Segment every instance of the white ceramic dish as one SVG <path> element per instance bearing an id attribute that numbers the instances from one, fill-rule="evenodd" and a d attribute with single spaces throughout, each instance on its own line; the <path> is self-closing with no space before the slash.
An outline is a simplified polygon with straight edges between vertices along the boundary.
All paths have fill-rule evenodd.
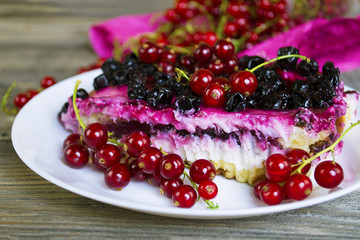
<path id="1" fill-rule="evenodd" d="M 105 184 L 103 178 L 103 173 L 96 171 L 90 166 L 80 169 L 73 169 L 63 164 L 61 151 L 63 141 L 69 133 L 63 129 L 57 119 L 57 114 L 67 98 L 73 94 L 73 90 L 76 80 L 82 80 L 81 87 L 91 91 L 93 78 L 101 73 L 99 69 L 66 79 L 60 82 L 39 94 L 28 103 L 18 114 L 13 124 L 12 131 L 12 139 L 15 150 L 24 163 L 37 174 L 58 186 L 85 197 L 116 206 L 142 212 L 159 215 L 183 218 L 206 219 L 219 219 L 247 217 L 273 213 L 306 207 L 325 202 L 347 194 L 360 188 L 360 148 L 356 147 L 356 143 L 360 142 L 360 126 L 354 129 L 344 138 L 345 146 L 341 155 L 337 157 L 337 161 L 343 166 L 345 173 L 345 179 L 339 187 L 330 191 L 316 186 L 310 197 L 302 201 L 287 201 L 280 205 L 274 206 L 267 206 L 253 196 L 251 187 L 245 184 L 241 184 L 233 180 L 227 180 L 219 175 L 215 180 L 219 187 L 219 194 L 214 200 L 220 207 L 216 210 L 207 209 L 205 203 L 200 200 L 192 209 L 182 209 L 175 207 L 169 199 L 161 195 L 157 188 L 145 182 L 132 182 L 120 192 L 109 189 Z"/>

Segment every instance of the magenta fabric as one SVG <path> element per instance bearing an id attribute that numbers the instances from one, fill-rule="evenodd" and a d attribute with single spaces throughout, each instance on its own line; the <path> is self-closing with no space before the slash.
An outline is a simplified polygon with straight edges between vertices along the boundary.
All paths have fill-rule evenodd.
<path id="1" fill-rule="evenodd" d="M 252 48 L 244 51 L 239 54 L 239 56 L 248 55 L 259 55 L 266 58 L 273 58 L 277 56 L 277 51 L 280 47 L 291 46 L 297 47 L 302 55 L 315 59 L 321 67 L 326 61 L 331 61 L 344 72 L 360 67 L 360 18 L 354 19 L 339 18 L 334 20 L 317 19 L 298 26 L 288 31 L 256 45 Z"/>
<path id="2" fill-rule="evenodd" d="M 239 54 L 240 56 L 247 55 L 259 55 L 266 58 L 271 58 L 276 57 L 277 51 L 280 47 L 289 46 L 295 46 L 300 50 L 300 54 L 316 59 L 321 66 L 327 61 L 332 61 L 343 71 L 348 71 L 360 67 L 360 18 L 355 19 L 345 18 L 332 19 L 334 20 L 317 19 L 303 24 L 256 45 L 252 48 L 244 51 Z M 148 14 L 123 16 L 112 19 L 96 24 L 90 28 L 89 35 L 90 42 L 97 55 L 106 58 L 112 56 L 113 42 L 116 37 L 122 43 L 131 37 L 142 33 L 155 31 L 158 26 L 149 22 L 153 13 L 146 13 Z"/>
<path id="3" fill-rule="evenodd" d="M 157 24 L 151 24 L 150 20 L 154 13 L 145 13 L 147 14 L 134 15 L 122 16 L 111 19 L 94 25 L 90 27 L 89 32 L 89 40 L 95 52 L 98 56 L 103 58 L 107 58 L 112 56 L 113 46 L 114 40 L 117 39 L 120 43 L 124 43 L 128 39 L 133 36 L 143 33 L 148 32 L 154 32 L 157 28 Z"/>

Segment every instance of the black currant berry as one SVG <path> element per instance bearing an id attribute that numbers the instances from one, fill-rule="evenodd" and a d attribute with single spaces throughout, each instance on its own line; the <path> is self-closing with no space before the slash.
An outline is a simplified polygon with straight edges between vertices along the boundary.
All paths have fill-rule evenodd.
<path id="1" fill-rule="evenodd" d="M 100 75 L 96 77 L 95 78 L 93 84 L 94 89 L 97 90 L 104 88 L 109 86 L 109 82 L 105 75 L 103 74 Z"/>
<path id="2" fill-rule="evenodd" d="M 265 62 L 265 59 L 261 57 L 257 56 L 247 56 L 247 55 L 240 58 L 239 57 L 239 61 L 238 65 L 240 70 L 250 69 L 256 67 L 256 66 Z"/>
<path id="3" fill-rule="evenodd" d="M 113 79 L 114 73 L 122 68 L 122 64 L 113 58 L 109 58 L 102 64 L 101 68 L 105 76 L 108 80 L 108 81 L 112 81 Z"/>
<path id="4" fill-rule="evenodd" d="M 156 87 L 149 91 L 147 98 L 147 101 L 149 105 L 155 108 L 161 109 L 170 106 L 172 98 L 172 94 L 170 90 L 167 88 L 159 86 Z"/>
<path id="5" fill-rule="evenodd" d="M 277 61 L 277 64 L 281 69 L 289 71 L 295 70 L 297 65 L 298 57 L 290 57 L 288 58 L 282 59 Z M 277 56 L 294 55 L 292 54 L 299 55 L 299 51 L 297 48 L 290 46 L 288 47 L 283 47 L 278 50 Z"/>
<path id="6" fill-rule="evenodd" d="M 246 107 L 246 99 L 243 95 L 238 92 L 233 94 L 232 94 L 228 99 L 225 106 L 225 110 L 228 112 L 238 112 L 244 110 Z"/>
<path id="7" fill-rule="evenodd" d="M 263 99 L 261 104 L 262 108 L 267 109 L 282 110 L 286 110 L 290 105 L 290 95 L 285 91 L 281 91 L 265 96 L 265 98 Z"/>
<path id="8" fill-rule="evenodd" d="M 199 109 L 201 102 L 199 97 L 186 95 L 182 95 L 182 96 L 177 97 L 175 101 L 175 107 L 180 113 L 185 114 L 193 114 L 199 111 Z"/>
<path id="9" fill-rule="evenodd" d="M 313 76 L 317 75 L 319 68 L 319 66 L 316 60 L 310 59 L 309 61 L 305 60 L 300 61 L 297 67 L 297 72 L 302 76 L 306 77 Z"/>
<path id="10" fill-rule="evenodd" d="M 140 99 L 145 100 L 147 96 L 148 91 L 144 86 L 143 84 L 135 82 L 131 82 L 128 86 L 127 93 L 129 98 L 132 99 Z"/>

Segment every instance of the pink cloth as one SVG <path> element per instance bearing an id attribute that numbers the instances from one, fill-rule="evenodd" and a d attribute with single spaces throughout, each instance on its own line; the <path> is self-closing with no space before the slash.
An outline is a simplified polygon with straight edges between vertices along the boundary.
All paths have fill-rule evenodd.
<path id="1" fill-rule="evenodd" d="M 114 40 L 117 39 L 121 44 L 131 37 L 142 33 L 155 31 L 157 29 L 157 25 L 150 23 L 150 19 L 154 13 L 146 13 L 148 14 L 134 15 L 122 16 L 99 23 L 92 26 L 89 31 L 89 39 L 92 46 L 96 54 L 100 57 L 107 58 L 112 56 L 113 46 Z"/>
<path id="2" fill-rule="evenodd" d="M 280 47 L 287 46 L 295 46 L 300 50 L 300 54 L 312 58 L 316 59 L 321 66 L 327 61 L 332 61 L 343 71 L 348 71 L 360 67 L 360 18 L 354 19 L 339 18 L 334 20 L 317 19 L 303 24 L 256 45 L 252 48 L 244 51 L 239 54 L 240 56 L 247 55 L 259 55 L 266 58 L 271 58 L 276 57 L 277 51 Z M 90 28 L 89 35 L 90 42 L 98 56 L 106 58 L 112 56 L 113 44 L 115 37 L 122 43 L 131 37 L 142 33 L 156 31 L 157 25 L 151 24 L 149 21 L 153 13 L 147 13 L 149 14 L 122 16 L 95 25 Z"/>
<path id="3" fill-rule="evenodd" d="M 354 19 L 339 18 L 334 20 L 317 19 L 298 26 L 288 31 L 256 45 L 252 48 L 244 51 L 239 54 L 239 56 L 248 55 L 259 55 L 265 58 L 274 58 L 277 54 L 277 49 L 286 46 L 293 46 L 299 49 L 300 54 L 315 59 L 321 67 L 326 61 L 331 61 L 344 72 L 360 67 L 360 18 Z"/>

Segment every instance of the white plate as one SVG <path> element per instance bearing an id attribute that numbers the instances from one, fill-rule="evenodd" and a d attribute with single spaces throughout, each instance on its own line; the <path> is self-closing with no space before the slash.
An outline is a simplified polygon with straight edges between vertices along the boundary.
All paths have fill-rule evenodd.
<path id="1" fill-rule="evenodd" d="M 156 187 L 150 185 L 146 182 L 132 182 L 120 192 L 109 189 L 105 184 L 103 178 L 103 173 L 96 171 L 89 166 L 81 169 L 72 169 L 63 163 L 61 155 L 62 143 L 69 132 L 65 131 L 57 119 L 57 115 L 67 98 L 72 95 L 76 80 L 82 80 L 81 87 L 91 91 L 93 78 L 101 73 L 99 69 L 66 79 L 60 82 L 39 94 L 28 103 L 18 114 L 13 124 L 12 131 L 12 139 L 15 150 L 24 163 L 36 173 L 49 181 L 67 190 L 98 201 L 128 209 L 159 215 L 183 218 L 206 219 L 220 219 L 246 217 L 273 213 L 306 207 L 325 202 L 339 197 L 354 191 L 360 187 L 360 148 L 356 147 L 356 143 L 360 142 L 360 126 L 353 129 L 345 138 L 345 146 L 341 155 L 337 157 L 337 161 L 343 166 L 345 173 L 345 180 L 337 189 L 329 190 L 316 187 L 308 199 L 301 201 L 288 201 L 276 206 L 267 206 L 255 198 L 252 192 L 252 188 L 246 184 L 241 184 L 233 180 L 227 180 L 219 175 L 215 180 L 219 187 L 219 195 L 213 200 L 220 205 L 217 210 L 207 209 L 205 204 L 201 199 L 192 209 L 183 209 L 175 207 L 169 199 L 161 195 Z"/>

